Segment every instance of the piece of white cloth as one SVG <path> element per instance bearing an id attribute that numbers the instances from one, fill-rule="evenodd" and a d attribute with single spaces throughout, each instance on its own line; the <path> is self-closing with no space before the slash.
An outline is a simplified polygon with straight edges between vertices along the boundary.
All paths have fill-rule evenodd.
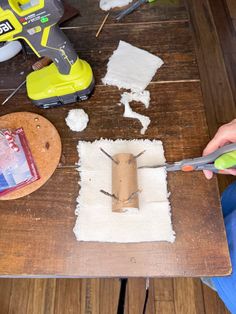
<path id="1" fill-rule="evenodd" d="M 150 92 L 148 91 L 138 92 L 133 92 L 127 93 L 129 92 L 124 92 L 121 96 L 120 104 L 124 105 L 124 112 L 123 116 L 125 117 L 137 119 L 141 122 L 142 125 L 141 134 L 145 134 L 146 131 L 151 121 L 149 117 L 145 116 L 133 111 L 130 105 L 130 102 L 134 101 L 138 102 L 142 102 L 144 104 L 145 108 L 148 108 L 150 103 Z"/>
<path id="2" fill-rule="evenodd" d="M 163 60 L 156 56 L 142 49 L 133 46 L 123 41 L 120 41 L 118 47 L 110 58 L 107 67 L 107 72 L 102 81 L 105 85 L 112 85 L 121 88 L 130 89 L 131 93 L 125 92 L 121 95 L 120 103 L 124 105 L 125 108 L 124 113 L 124 117 L 135 118 L 139 120 L 143 127 L 140 133 L 144 135 L 151 121 L 149 117 L 140 114 L 135 112 L 131 109 L 130 102 L 137 101 L 144 103 L 145 107 L 148 108 L 150 103 L 150 92 L 145 90 L 145 89 L 151 81 L 157 70 L 163 65 Z"/>
<path id="3" fill-rule="evenodd" d="M 123 102 L 129 102 L 129 103 L 133 101 L 139 102 L 143 103 L 146 109 L 150 108 L 149 107 L 151 98 L 150 97 L 150 92 L 146 90 L 142 92 L 125 92 L 121 95 L 122 99 L 121 103 L 123 104 Z"/>
<path id="4" fill-rule="evenodd" d="M 129 89 L 134 92 L 141 92 L 145 90 L 145 89 L 151 81 L 157 70 L 159 68 L 162 66 L 163 62 L 160 58 L 142 49 L 135 47 L 128 43 L 120 40 L 117 50 L 115 50 L 109 60 L 107 67 L 107 72 L 105 76 L 101 81 L 106 85 L 112 85 L 121 88 Z"/>
<path id="5" fill-rule="evenodd" d="M 77 240 L 84 241 L 116 242 L 125 243 L 156 241 L 165 241 L 174 242 L 175 238 L 175 234 L 172 228 L 171 217 L 171 210 L 168 198 L 167 184 L 165 167 L 154 169 L 138 169 L 138 186 L 141 191 L 139 198 L 140 207 L 138 211 L 133 212 L 117 213 L 112 212 L 112 199 L 100 192 L 101 189 L 110 193 L 112 192 L 112 161 L 100 151 L 102 147 L 106 152 L 112 156 L 118 153 L 131 153 L 136 155 L 145 150 L 145 153 L 137 159 L 137 165 L 139 166 L 159 164 L 164 166 L 165 160 L 163 147 L 161 141 L 139 140 L 117 140 L 115 141 L 102 139 L 94 142 L 79 141 L 78 145 L 80 181 L 80 191 L 77 201 L 77 207 L 75 212 L 78 216 L 74 230 Z"/>
<path id="6" fill-rule="evenodd" d="M 134 0 L 100 0 L 100 8 L 103 10 L 107 11 L 113 8 L 117 7 L 121 7 L 126 5 L 133 1 Z"/>

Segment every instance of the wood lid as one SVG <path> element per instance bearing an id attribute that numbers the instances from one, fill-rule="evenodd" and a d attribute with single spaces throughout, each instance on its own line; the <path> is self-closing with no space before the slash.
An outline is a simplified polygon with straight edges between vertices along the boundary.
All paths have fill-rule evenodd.
<path id="1" fill-rule="evenodd" d="M 40 177 L 40 179 L 26 186 L 1 197 L 0 196 L 0 200 L 5 200 L 16 199 L 27 195 L 33 192 L 38 189 L 51 177 L 55 170 L 58 164 L 60 159 L 62 146 L 60 137 L 54 125 L 45 118 L 37 114 L 28 112 L 19 112 L 5 115 L 0 118 L 0 129 L 7 128 L 12 129 L 16 129 L 22 127 L 24 131 L 30 147 L 32 155 L 37 167 Z"/>

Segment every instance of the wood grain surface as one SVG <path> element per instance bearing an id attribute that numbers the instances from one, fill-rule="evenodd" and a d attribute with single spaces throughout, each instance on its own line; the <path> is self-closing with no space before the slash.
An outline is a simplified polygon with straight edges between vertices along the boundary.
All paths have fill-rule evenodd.
<path id="1" fill-rule="evenodd" d="M 0 274 L 7 276 L 41 276 L 108 277 L 184 276 L 221 275 L 229 274 L 231 270 L 216 179 L 208 182 L 201 173 L 188 174 L 174 173 L 167 175 L 171 197 L 173 226 L 176 233 L 176 242 L 172 244 L 163 242 L 132 244 L 83 243 L 76 241 L 72 230 L 75 222 L 74 210 L 79 189 L 78 182 L 79 178 L 75 164 L 78 160 L 76 145 L 79 140 L 94 140 L 101 137 L 114 139 L 119 138 L 129 139 L 138 138 L 161 139 L 164 143 L 167 161 L 171 161 L 200 155 L 209 138 L 205 111 L 201 91 L 201 84 L 194 49 L 194 43 L 187 18 L 187 11 L 182 1 L 172 7 L 163 7 L 161 11 L 154 6 L 136 13 L 143 17 L 134 26 L 135 15 L 130 15 L 129 19 L 120 24 L 108 23 L 97 41 L 94 36 L 100 21 L 95 20 L 104 14 L 90 1 L 78 1 L 81 16 L 69 23 L 65 32 L 72 41 L 82 57 L 87 59 L 93 67 L 97 84 L 94 94 L 87 102 L 50 110 L 38 109 L 31 105 L 23 89 L 2 108 L 1 114 L 25 110 L 44 115 L 55 125 L 62 139 L 63 151 L 61 162 L 53 177 L 38 191 L 29 196 L 19 200 L 0 203 L 0 239 Z M 164 59 L 165 65 L 157 74 L 148 88 L 151 92 L 152 101 L 150 109 L 146 110 L 139 104 L 135 103 L 132 107 L 139 112 L 150 116 L 152 122 L 145 136 L 140 136 L 140 122 L 122 117 L 123 108 L 117 106 L 121 94 L 116 88 L 101 86 L 101 79 L 105 73 L 108 59 L 112 52 L 117 46 L 120 39 L 125 40 L 136 46 L 146 49 Z M 34 57 L 30 57 L 24 62 L 19 56 L 12 61 L 3 64 L 0 69 L 0 101 L 4 100 L 11 90 L 24 79 Z M 69 110 L 78 107 L 84 108 L 90 117 L 89 127 L 82 133 L 71 132 L 67 127 L 64 120 Z M 95 280 L 91 289 L 98 289 Z"/>
<path id="2" fill-rule="evenodd" d="M 222 50 L 225 64 L 232 90 L 235 103 L 236 101 L 236 75 L 235 71 L 236 67 L 236 27 L 234 30 L 232 25 L 232 21 L 228 16 L 228 14 L 231 14 L 231 19 L 234 16 L 236 22 L 236 2 L 230 0 L 226 1 L 222 1 L 216 0 L 217 1 L 210 0 L 211 8 L 221 45 Z"/>
<path id="3" fill-rule="evenodd" d="M 111 13 L 112 13 L 107 23 L 108 24 L 115 24 L 119 25 L 126 24 L 149 23 L 156 23 L 162 21 L 172 21 L 187 20 L 187 14 L 186 9 L 184 5 L 184 0 L 174 0 L 170 6 L 162 2 L 142 7 L 142 10 L 137 10 L 132 14 L 128 16 L 120 23 L 116 23 L 114 18 L 121 8 L 114 8 Z M 98 8 L 98 1 L 90 0 L 83 1 L 73 0 L 66 1 L 75 7 L 75 8 L 79 9 L 80 16 L 66 23 L 66 27 L 75 27 L 83 25 L 100 25 L 102 20 L 107 12 L 103 11 Z"/>
<path id="4" fill-rule="evenodd" d="M 227 7 L 229 15 L 233 24 L 233 26 L 235 30 L 236 33 L 236 2 L 233 0 L 225 0 L 226 2 Z"/>
<path id="5" fill-rule="evenodd" d="M 202 89 L 208 128 L 211 137 L 213 137 L 218 129 L 222 124 L 230 122 L 236 115 L 236 105 L 235 107 L 236 98 L 235 87 L 236 81 L 234 67 L 234 50 L 231 49 L 236 41 L 235 36 L 230 33 L 229 20 L 225 11 L 225 0 L 207 1 L 186 0 L 191 23 L 191 28 L 194 40 L 196 55 L 199 68 L 201 87 Z M 231 176 L 217 176 L 221 193 L 235 178 Z"/>
<path id="6" fill-rule="evenodd" d="M 79 54 L 80 58 L 87 60 L 92 66 L 97 85 L 102 85 L 101 80 L 105 75 L 108 60 L 112 53 L 118 46 L 119 40 L 123 40 L 142 48 L 161 57 L 165 62 L 164 66 L 159 69 L 152 82 L 187 80 L 199 80 L 198 70 L 194 52 L 194 45 L 189 28 L 188 22 L 184 21 L 174 22 L 157 24 L 155 23 L 147 24 L 143 23 L 136 26 L 123 24 L 115 25 L 110 25 L 108 30 L 103 30 L 103 34 L 96 40 L 95 35 L 97 30 L 96 25 L 85 26 L 81 26 L 77 28 L 70 28 L 64 30 L 67 36 L 70 38 Z M 32 71 L 31 67 L 38 57 L 29 54 L 24 60 L 20 54 L 9 62 L 4 63 L 0 68 L 0 73 L 1 77 L 0 84 L 0 89 L 13 89 L 19 85 L 25 78 L 26 74 Z M 145 35 L 148 33 L 155 34 L 157 41 L 154 42 L 150 41 L 150 37 Z M 143 38 L 141 41 L 137 38 Z M 14 80 L 11 79 L 14 75 Z"/>

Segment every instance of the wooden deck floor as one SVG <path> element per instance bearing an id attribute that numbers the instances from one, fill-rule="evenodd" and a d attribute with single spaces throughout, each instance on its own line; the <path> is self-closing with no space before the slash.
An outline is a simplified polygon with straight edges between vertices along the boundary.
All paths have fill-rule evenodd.
<path id="1" fill-rule="evenodd" d="M 191 23 L 193 37 L 194 39 L 201 84 L 207 116 L 209 131 L 211 136 L 221 124 L 227 122 L 236 117 L 236 68 L 235 11 L 235 6 L 232 0 L 186 0 L 186 4 Z M 109 314 L 116 313 L 120 288 L 120 281 L 115 279 L 0 279 L 0 314 L 52 314 L 83 313 L 102 314 Z M 175 314 L 221 314 L 228 313 L 223 304 L 212 290 L 202 285 L 199 279 L 183 278 L 175 278 L 171 279 L 150 279 L 150 294 L 146 313 Z M 145 294 L 145 279 L 129 279 L 128 284 L 125 308 L 127 313 L 132 314 L 142 313 Z M 199 79 L 192 62 L 191 53 L 187 51 L 185 61 L 189 68 L 189 72 L 185 71 L 184 80 Z M 176 22 L 176 27 L 188 19 L 185 10 L 180 9 L 169 14 L 169 21 Z M 172 61 L 173 68 L 169 68 L 171 80 L 178 80 L 180 77 L 174 77 L 175 73 L 181 74 L 181 69 L 176 70 L 176 65 Z M 233 179 L 220 176 L 219 184 L 221 191 Z M 90 21 L 93 28 L 98 28 L 94 23 L 95 18 L 91 15 L 91 21 L 81 18 L 80 22 L 83 29 Z M 9 86 L 2 84 L 2 92 L 8 93 Z M 166 11 L 162 10 L 159 17 L 165 20 Z M 86 8 L 81 0 L 81 11 L 85 12 Z M 152 23 L 155 27 L 156 16 L 154 14 Z M 82 50 L 82 55 L 86 57 L 87 52 Z M 95 59 L 96 55 L 91 55 L 89 59 Z M 100 75 L 98 67 L 94 72 Z M 139 22 L 142 22 L 142 16 L 139 16 Z M 74 26 L 72 21 L 68 26 Z M 107 55 L 111 54 L 108 48 Z M 181 41 L 181 28 L 180 30 L 180 43 Z M 127 33 L 132 26 L 130 24 Z M 168 59 L 171 56 L 164 56 Z"/>
<path id="2" fill-rule="evenodd" d="M 116 314 L 119 295 L 120 283 L 118 279 L 0 279 L 0 313 L 5 314 L 9 313 L 14 314 Z M 150 281 L 150 292 L 146 310 L 146 314 L 205 314 L 224 314 L 228 313 L 221 301 L 211 289 L 202 285 L 199 279 L 183 278 L 173 279 L 155 279 Z M 145 279 L 131 279 L 128 283 L 126 298 L 125 309 L 125 314 L 142 314 L 145 294 Z"/>

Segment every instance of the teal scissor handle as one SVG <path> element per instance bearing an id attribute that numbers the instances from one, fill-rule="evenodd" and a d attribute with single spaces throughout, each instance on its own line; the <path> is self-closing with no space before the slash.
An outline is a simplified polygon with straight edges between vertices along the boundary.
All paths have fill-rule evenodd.
<path id="1" fill-rule="evenodd" d="M 221 170 L 225 169 L 234 168 L 236 165 L 236 151 L 232 151 L 227 153 L 226 153 L 221 156 L 215 160 L 214 164 L 217 169 Z"/>
<path id="2" fill-rule="evenodd" d="M 234 165 L 234 166 L 228 168 L 224 168 L 220 169 L 216 168 L 215 164 L 214 163 L 212 164 L 208 164 L 200 166 L 198 166 L 195 170 L 197 171 L 208 170 L 214 173 L 223 174 L 228 174 L 223 171 L 226 169 L 236 169 L 236 161 Z"/>

